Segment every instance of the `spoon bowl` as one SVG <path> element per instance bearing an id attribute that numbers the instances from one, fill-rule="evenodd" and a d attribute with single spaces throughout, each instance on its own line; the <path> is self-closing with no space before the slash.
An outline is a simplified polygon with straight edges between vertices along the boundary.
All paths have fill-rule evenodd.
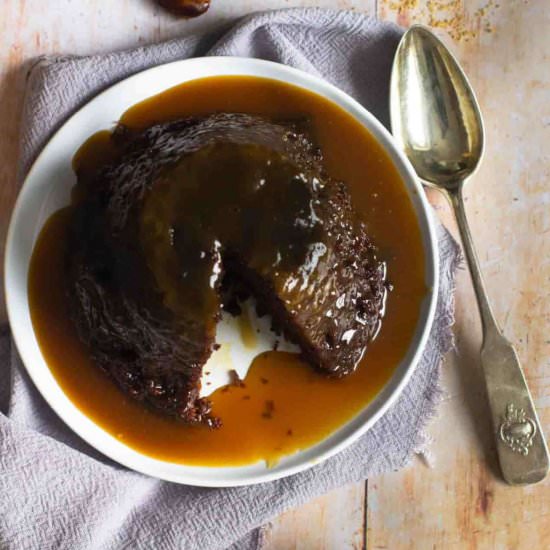
<path id="1" fill-rule="evenodd" d="M 478 103 L 465 75 L 450 52 L 431 31 L 420 25 L 414 25 L 404 36 L 397 50 L 391 77 L 390 114 L 393 135 L 413 165 L 419 177 L 429 185 L 451 189 L 455 187 L 476 170 L 482 157 L 484 144 L 484 130 Z"/>

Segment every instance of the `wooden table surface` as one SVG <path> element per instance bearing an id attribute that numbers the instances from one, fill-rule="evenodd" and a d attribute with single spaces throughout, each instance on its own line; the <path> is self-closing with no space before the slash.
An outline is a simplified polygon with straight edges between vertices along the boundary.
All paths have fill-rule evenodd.
<path id="1" fill-rule="evenodd" d="M 25 62 L 40 54 L 85 54 L 135 46 L 207 28 L 257 9 L 308 5 L 349 8 L 408 26 L 414 21 L 431 25 L 459 57 L 478 95 L 486 122 L 487 146 L 484 162 L 468 189 L 468 213 L 495 313 L 508 337 L 517 344 L 546 434 L 550 434 L 550 165 L 550 2 L 546 0 L 305 0 L 213 0 L 210 13 L 193 21 L 177 20 L 157 9 L 149 0 L 54 0 L 2 0 L 0 4 L 0 118 L 3 128 L 0 138 L 0 240 L 3 248 L 9 217 L 17 192 L 16 179 L 19 122 L 25 83 Z M 512 488 L 500 483 L 479 364 L 480 326 L 468 273 L 464 270 L 458 276 L 456 303 L 456 351 L 450 353 L 442 369 L 446 396 L 431 424 L 433 464 L 415 458 L 407 469 L 335 491 L 276 519 L 266 532 L 265 550 L 306 549 L 521 549 L 536 550 L 550 548 L 550 480 L 527 488 Z M 448 207 L 437 193 L 429 195 L 445 224 L 455 231 Z M 5 320 L 4 306 L 0 304 L 0 320 Z"/>

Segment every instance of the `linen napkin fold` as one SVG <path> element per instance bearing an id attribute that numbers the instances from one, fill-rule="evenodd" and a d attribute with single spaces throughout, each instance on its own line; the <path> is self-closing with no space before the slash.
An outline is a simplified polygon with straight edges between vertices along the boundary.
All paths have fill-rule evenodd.
<path id="1" fill-rule="evenodd" d="M 249 487 L 208 489 L 163 482 L 128 470 L 97 453 L 67 428 L 49 408 L 30 381 L 10 343 L 8 329 L 0 329 L 0 412 L 0 446 L 0 547 L 7 550 L 62 548 L 78 549 L 153 548 L 163 550 L 180 549 L 257 548 L 261 538 L 260 526 L 282 511 L 342 485 L 405 466 L 414 453 L 426 445 L 423 429 L 439 399 L 439 363 L 452 342 L 454 273 L 460 257 L 457 245 L 439 224 L 440 284 L 436 317 L 423 358 L 397 402 L 366 435 L 340 454 L 302 473 L 277 481 Z M 228 33 L 191 36 L 129 51 L 98 56 L 41 58 L 30 72 L 23 116 L 20 168 L 20 180 L 45 142 L 70 114 L 105 87 L 125 77 L 154 65 L 198 55 L 231 55 L 259 57 L 287 64 L 324 77 L 356 98 L 388 127 L 388 94 L 391 63 L 401 32 L 398 27 L 355 13 L 316 9 L 292 9 L 255 14 L 240 21 Z"/>

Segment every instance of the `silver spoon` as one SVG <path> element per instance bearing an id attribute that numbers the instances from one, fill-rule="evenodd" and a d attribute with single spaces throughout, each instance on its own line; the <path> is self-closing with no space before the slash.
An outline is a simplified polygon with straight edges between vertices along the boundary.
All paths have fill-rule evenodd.
<path id="1" fill-rule="evenodd" d="M 511 343 L 503 336 L 490 307 L 464 208 L 463 189 L 467 178 L 474 173 L 482 157 L 484 144 L 484 132 L 480 110 L 472 89 L 456 60 L 443 44 L 425 27 L 415 25 L 406 32 L 399 45 L 392 70 L 390 104 L 392 132 L 414 167 L 418 175 L 426 184 L 444 191 L 453 206 L 470 270 L 482 321 L 483 335 L 481 358 L 495 433 L 498 455 L 504 480 L 513 485 L 534 483 L 543 479 L 549 471 L 548 450 L 516 351 Z"/>

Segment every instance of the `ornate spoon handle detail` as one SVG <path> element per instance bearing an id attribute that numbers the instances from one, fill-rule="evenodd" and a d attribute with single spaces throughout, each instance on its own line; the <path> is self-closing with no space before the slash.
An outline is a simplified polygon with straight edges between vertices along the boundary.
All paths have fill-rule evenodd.
<path id="1" fill-rule="evenodd" d="M 472 278 L 483 325 L 483 343 L 481 353 L 481 361 L 485 376 L 487 390 L 495 433 L 500 465 L 504 479 L 510 484 L 515 485 L 534 483 L 543 479 L 548 472 L 549 466 L 548 450 L 520 362 L 514 347 L 503 335 L 493 315 L 487 296 L 465 213 L 462 192 L 462 184 L 456 190 L 448 193 L 455 212 Z"/>

